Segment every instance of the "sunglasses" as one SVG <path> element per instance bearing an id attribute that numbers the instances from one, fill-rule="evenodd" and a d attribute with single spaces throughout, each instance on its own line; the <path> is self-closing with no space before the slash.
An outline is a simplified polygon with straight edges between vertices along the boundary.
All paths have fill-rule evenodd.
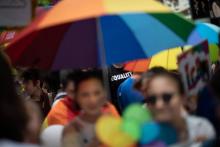
<path id="1" fill-rule="evenodd" d="M 168 104 L 175 94 L 176 93 L 163 93 L 159 95 L 151 95 L 145 98 L 144 103 L 155 105 L 158 99 L 159 98 L 160 98 L 167 104 Z"/>

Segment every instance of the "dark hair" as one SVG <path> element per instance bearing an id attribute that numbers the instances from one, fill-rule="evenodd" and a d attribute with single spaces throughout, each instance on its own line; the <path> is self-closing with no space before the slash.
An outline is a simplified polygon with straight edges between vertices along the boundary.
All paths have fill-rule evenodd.
<path id="1" fill-rule="evenodd" d="M 143 75 L 141 79 L 140 79 L 139 83 L 141 83 L 140 81 L 142 81 L 147 78 L 150 81 L 155 78 L 161 76 L 169 78 L 174 81 L 177 85 L 179 93 L 182 95 L 184 95 L 185 92 L 184 89 L 180 74 L 177 72 L 171 72 L 163 68 L 159 67 L 154 67 L 156 68 L 153 68 L 144 74 Z"/>
<path id="2" fill-rule="evenodd" d="M 41 78 L 39 70 L 35 69 L 28 69 L 23 72 L 21 77 L 22 77 L 24 82 L 26 82 L 30 80 L 33 81 L 34 85 L 39 79 L 41 82 Z"/>
<path id="3" fill-rule="evenodd" d="M 67 87 L 70 81 L 71 82 L 76 83 L 74 82 L 75 80 L 74 76 L 75 78 L 74 72 L 71 72 L 67 74 L 67 75 L 62 82 L 62 87 L 64 91 Z"/>
<path id="4" fill-rule="evenodd" d="M 88 70 L 81 70 L 75 71 L 72 77 L 74 78 L 75 90 L 76 91 L 78 91 L 79 87 L 80 84 L 85 81 L 91 79 L 96 79 L 100 81 L 103 86 L 104 86 L 103 77 L 101 70 L 94 69 L 90 69 Z M 80 106 L 77 101 L 75 101 L 74 106 L 73 106 L 75 110 L 79 110 L 78 111 L 80 110 Z"/>
<path id="5" fill-rule="evenodd" d="M 25 131 L 28 119 L 24 103 L 17 94 L 14 85 L 14 81 L 12 75 L 12 73 L 10 67 L 4 59 L 3 55 L 0 52 L 0 66 L 1 70 L 0 77 L 0 91 L 1 89 L 0 98 L 0 116 L 1 120 L 0 125 L 0 139 L 7 139 L 21 142 L 22 141 L 24 140 L 24 131 Z"/>
<path id="6" fill-rule="evenodd" d="M 158 66 L 159 67 L 154 67 L 149 70 L 143 74 L 141 78 L 136 82 L 134 86 L 136 90 L 137 88 L 139 90 L 140 89 L 142 85 L 142 81 L 146 78 L 148 78 L 153 74 L 161 73 L 162 72 L 166 72 L 166 69 L 162 67 Z"/>
<path id="7" fill-rule="evenodd" d="M 47 84 L 48 88 L 49 91 L 54 93 L 58 93 L 57 92 L 60 88 L 60 82 L 59 73 L 58 71 L 54 72 L 56 71 L 47 73 L 45 77 L 44 78 L 43 82 L 45 82 Z"/>
<path id="8" fill-rule="evenodd" d="M 91 70 L 81 71 L 77 71 L 74 73 L 75 81 L 75 90 L 77 91 L 79 87 L 80 84 L 84 81 L 91 79 L 94 79 L 92 78 L 99 80 L 102 85 L 104 86 L 103 77 L 101 70 L 95 69 L 89 69 Z"/>

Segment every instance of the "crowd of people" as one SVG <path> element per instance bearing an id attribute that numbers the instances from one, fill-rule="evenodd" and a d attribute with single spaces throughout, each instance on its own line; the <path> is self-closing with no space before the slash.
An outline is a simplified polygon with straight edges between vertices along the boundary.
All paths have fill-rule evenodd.
<path id="1" fill-rule="evenodd" d="M 92 69 L 86 69 L 69 71 L 64 74 L 60 72 L 45 72 L 34 69 L 17 69 L 17 73 L 13 75 L 12 68 L 1 53 L 0 60 L 1 73 L 0 76 L 0 87 L 1 91 L 0 98 L 0 115 L 1 119 L 0 132 L 0 146 L 5 147 L 5 146 L 38 147 L 38 146 L 53 147 L 59 146 L 68 147 L 72 146 L 77 147 L 92 147 L 105 146 L 98 138 L 95 131 L 95 125 L 98 119 L 104 115 L 111 115 L 115 117 L 120 118 L 124 111 L 130 104 L 139 103 L 148 108 L 152 114 L 154 120 L 159 123 L 168 124 L 177 131 L 176 136 L 177 140 L 172 146 L 188 147 L 201 146 L 219 146 L 219 140 L 220 130 L 219 125 L 220 119 L 220 98 L 219 87 L 220 69 L 215 69 L 212 77 L 206 87 L 202 89 L 196 98 L 189 98 L 185 92 L 181 79 L 181 75 L 176 71 L 169 71 L 161 67 L 155 67 L 143 73 L 133 73 L 129 71 L 125 71 L 122 64 L 112 65 L 108 70 Z M 192 104 L 192 99 L 196 99 Z M 109 138 L 110 140 L 115 138 Z"/>

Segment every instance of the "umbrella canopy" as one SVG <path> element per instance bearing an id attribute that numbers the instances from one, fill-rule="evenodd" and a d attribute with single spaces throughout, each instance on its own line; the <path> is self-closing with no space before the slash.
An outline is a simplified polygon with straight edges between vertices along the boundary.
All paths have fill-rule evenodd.
<path id="1" fill-rule="evenodd" d="M 6 31 L 2 31 L 2 33 L 0 30 L 0 45 L 4 44 L 5 48 L 8 44 L 9 43 L 16 37 L 14 36 L 17 36 L 18 35 L 20 30 L 7 31 L 6 29 Z M 36 16 L 40 16 L 41 15 L 50 9 L 52 7 L 37 7 L 35 13 Z"/>
<path id="2" fill-rule="evenodd" d="M 181 48 L 175 48 L 177 49 L 172 49 L 159 53 L 148 59 L 134 60 L 136 61 L 129 62 L 126 64 L 125 69 L 130 71 L 137 72 L 144 72 L 153 67 L 157 66 L 161 66 L 169 70 L 176 70 L 177 68 L 177 62 L 176 57 L 182 52 Z M 206 39 L 208 40 L 209 44 L 209 48 L 210 58 L 212 62 L 214 62 L 218 60 L 219 50 L 219 42 L 220 28 L 217 26 L 212 24 L 206 23 L 197 23 L 195 28 L 188 38 L 188 44 L 195 45 Z M 188 47 L 184 47 L 184 50 L 186 50 L 191 47 L 190 46 Z"/>
<path id="3" fill-rule="evenodd" d="M 196 24 L 196 27 L 188 39 L 188 44 L 195 45 L 199 43 L 204 40 L 208 40 L 209 46 L 209 50 L 211 61 L 214 62 L 218 60 L 219 50 L 219 43 L 220 37 L 219 39 L 220 31 L 220 27 L 217 26 L 209 23 L 200 23 Z"/>
<path id="4" fill-rule="evenodd" d="M 193 31 L 194 24 L 179 15 L 172 13 L 170 9 L 164 6 L 158 2 L 153 0 L 139 0 L 137 1 L 131 0 L 62 0 L 47 13 L 37 19 L 29 26 L 11 43 L 6 52 L 10 57 L 14 65 L 36 67 L 46 69 L 56 69 L 84 67 L 94 67 L 103 64 L 112 64 L 136 59 L 149 57 L 162 50 L 184 45 L 186 43 L 188 35 Z"/>
<path id="5" fill-rule="evenodd" d="M 159 53 L 148 59 L 136 60 L 137 61 L 128 62 L 125 66 L 125 70 L 126 70 L 134 72 L 145 72 L 149 69 L 153 67 L 160 66 L 165 68 L 169 70 L 176 70 L 178 68 L 177 61 L 177 56 L 181 54 L 183 52 L 182 48 L 173 48 L 175 49 L 171 49 L 163 51 Z"/>

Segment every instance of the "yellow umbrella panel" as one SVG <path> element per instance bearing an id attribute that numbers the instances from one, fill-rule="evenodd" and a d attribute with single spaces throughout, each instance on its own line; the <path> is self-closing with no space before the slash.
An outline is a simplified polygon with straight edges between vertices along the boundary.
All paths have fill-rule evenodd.
<path id="1" fill-rule="evenodd" d="M 184 50 L 180 47 L 176 48 L 175 48 L 163 51 L 159 53 L 148 59 L 137 60 L 129 62 L 125 65 L 125 70 L 136 72 L 144 72 L 153 67 L 160 66 L 165 68 L 169 70 L 176 70 L 178 68 L 177 61 L 177 56 L 181 54 L 183 51 Z"/>

